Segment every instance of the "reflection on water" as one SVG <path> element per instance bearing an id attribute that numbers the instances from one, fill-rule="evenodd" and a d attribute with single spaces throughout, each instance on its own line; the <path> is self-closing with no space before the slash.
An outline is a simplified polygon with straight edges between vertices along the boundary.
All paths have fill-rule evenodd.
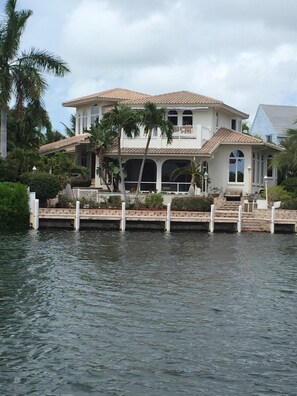
<path id="1" fill-rule="evenodd" d="M 4 396 L 33 395 L 225 395 L 296 395 L 297 382 L 296 287 L 297 283 L 296 236 L 256 234 L 231 235 L 227 234 L 120 232 L 87 231 L 78 233 L 66 231 L 31 231 L 25 234 L 1 234 L 0 279 L 0 394 Z"/>

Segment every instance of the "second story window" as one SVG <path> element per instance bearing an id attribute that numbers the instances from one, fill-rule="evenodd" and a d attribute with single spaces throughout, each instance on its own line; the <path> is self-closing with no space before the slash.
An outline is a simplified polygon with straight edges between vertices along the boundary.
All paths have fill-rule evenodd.
<path id="1" fill-rule="evenodd" d="M 82 133 L 84 133 L 86 131 L 87 127 L 87 112 L 88 111 L 84 110 L 82 116 Z"/>
<path id="2" fill-rule="evenodd" d="M 273 159 L 272 155 L 268 155 L 267 160 L 267 176 L 269 177 L 273 177 Z"/>
<path id="3" fill-rule="evenodd" d="M 232 119 L 231 122 L 231 128 L 232 130 L 236 130 L 237 128 L 237 120 L 236 119 Z"/>
<path id="4" fill-rule="evenodd" d="M 91 125 L 95 124 L 97 120 L 98 122 L 99 120 L 99 107 L 96 103 L 92 108 L 91 113 Z"/>
<path id="5" fill-rule="evenodd" d="M 178 114 L 176 110 L 169 110 L 168 113 L 168 120 L 172 122 L 171 123 L 175 126 L 179 125 L 178 124 Z"/>
<path id="6" fill-rule="evenodd" d="M 182 120 L 182 125 L 193 125 L 193 115 L 191 110 L 184 110 Z"/>

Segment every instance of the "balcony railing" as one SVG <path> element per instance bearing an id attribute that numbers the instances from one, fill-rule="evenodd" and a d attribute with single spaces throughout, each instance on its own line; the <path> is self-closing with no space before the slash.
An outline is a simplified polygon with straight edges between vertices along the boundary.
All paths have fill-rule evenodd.
<path id="1" fill-rule="evenodd" d="M 197 134 L 193 132 L 193 126 L 191 125 L 186 125 L 182 126 L 174 126 L 173 140 L 174 139 L 195 139 L 197 138 Z"/>

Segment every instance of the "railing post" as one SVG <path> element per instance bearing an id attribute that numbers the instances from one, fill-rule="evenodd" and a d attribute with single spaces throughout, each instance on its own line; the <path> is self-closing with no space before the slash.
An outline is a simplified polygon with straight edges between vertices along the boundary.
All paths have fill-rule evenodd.
<path id="1" fill-rule="evenodd" d="M 271 213 L 271 234 L 274 234 L 275 230 L 275 208 L 276 207 L 272 206 Z"/>
<path id="2" fill-rule="evenodd" d="M 80 227 L 80 202 L 78 199 L 76 202 L 76 210 L 75 214 L 74 227 L 75 231 L 79 231 Z"/>
<path id="3" fill-rule="evenodd" d="M 125 231 L 126 227 L 126 203 L 124 202 L 122 202 L 122 217 L 120 227 L 122 231 Z"/>
<path id="4" fill-rule="evenodd" d="M 167 216 L 165 226 L 167 232 L 170 232 L 171 224 L 171 203 L 168 203 L 167 206 Z"/>
<path id="5" fill-rule="evenodd" d="M 34 201 L 33 214 L 33 229 L 38 230 L 39 228 L 39 199 L 35 199 Z"/>
<path id="6" fill-rule="evenodd" d="M 214 205 L 211 205 L 210 219 L 209 228 L 209 232 L 212 233 L 214 232 L 214 218 L 215 212 Z"/>
<path id="7" fill-rule="evenodd" d="M 238 216 L 237 231 L 239 233 L 241 233 L 242 227 L 242 205 L 239 205 L 238 212 Z"/>

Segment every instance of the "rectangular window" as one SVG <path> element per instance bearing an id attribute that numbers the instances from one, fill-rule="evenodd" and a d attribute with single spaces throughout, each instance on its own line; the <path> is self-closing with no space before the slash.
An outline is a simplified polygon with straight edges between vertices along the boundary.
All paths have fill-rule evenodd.
<path id="1" fill-rule="evenodd" d="M 236 119 L 232 119 L 231 122 L 231 128 L 232 130 L 236 130 L 236 122 L 237 120 Z"/>

